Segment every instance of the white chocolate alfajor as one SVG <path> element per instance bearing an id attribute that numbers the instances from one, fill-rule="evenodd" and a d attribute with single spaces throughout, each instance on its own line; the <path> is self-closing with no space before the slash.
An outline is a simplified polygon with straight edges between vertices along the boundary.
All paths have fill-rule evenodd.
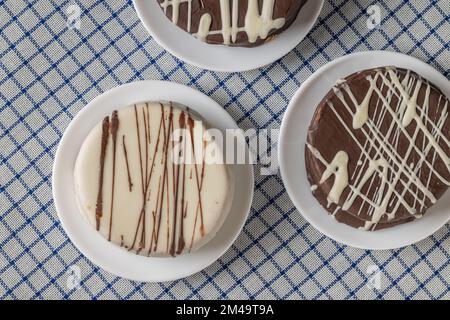
<path id="1" fill-rule="evenodd" d="M 231 167 L 219 161 L 208 161 L 205 150 L 212 146 L 219 156 L 223 156 L 222 149 L 209 134 L 205 121 L 190 111 L 170 103 L 158 103 L 150 102 L 133 105 L 114 112 L 100 123 L 89 133 L 80 150 L 76 161 L 74 173 L 78 206 L 82 214 L 103 237 L 127 250 L 143 255 L 154 256 L 174 256 L 196 250 L 212 239 L 223 223 L 231 207 L 234 189 L 234 181 Z"/>

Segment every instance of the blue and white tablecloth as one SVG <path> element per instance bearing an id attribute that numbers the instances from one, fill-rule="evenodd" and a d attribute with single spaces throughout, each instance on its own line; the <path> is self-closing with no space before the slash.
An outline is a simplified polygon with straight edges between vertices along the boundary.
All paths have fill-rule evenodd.
<path id="1" fill-rule="evenodd" d="M 450 0 L 400 0 L 368 1 L 327 0 L 315 27 L 306 39 L 293 51 L 281 60 L 265 68 L 249 72 L 228 74 L 205 71 L 186 64 L 166 52 L 150 37 L 139 20 L 130 0 L 0 0 L 0 298 L 45 299 L 101 299 L 105 298 L 188 299 L 215 298 L 337 299 L 450 298 L 450 225 L 446 226 L 432 236 L 416 245 L 393 251 L 375 252 L 354 249 L 339 244 L 323 236 L 306 222 L 288 198 L 279 175 L 262 176 L 257 165 L 255 197 L 250 216 L 242 233 L 229 251 L 218 261 L 200 273 L 175 282 L 156 284 L 138 283 L 119 278 L 100 269 L 85 258 L 72 244 L 61 227 L 54 208 L 51 189 L 51 169 L 58 142 L 73 116 L 96 96 L 115 86 L 140 79 L 163 79 L 185 84 L 208 94 L 228 111 L 242 128 L 279 128 L 287 103 L 304 80 L 325 63 L 348 53 L 375 49 L 402 52 L 427 61 L 450 79 Z M 372 28 L 373 15 L 380 11 L 381 24 Z M 76 8 L 82 9 L 80 21 L 70 21 Z"/>

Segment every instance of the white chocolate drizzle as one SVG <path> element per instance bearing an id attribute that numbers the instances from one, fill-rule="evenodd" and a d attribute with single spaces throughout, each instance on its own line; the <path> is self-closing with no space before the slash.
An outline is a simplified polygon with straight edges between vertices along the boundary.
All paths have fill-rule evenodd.
<path id="1" fill-rule="evenodd" d="M 198 31 L 193 35 L 203 41 L 209 36 L 214 35 L 221 34 L 223 38 L 223 44 L 228 45 L 237 41 L 237 35 L 241 32 L 245 32 L 250 43 L 255 43 L 259 38 L 264 39 L 268 37 L 271 30 L 276 29 L 280 29 L 285 25 L 286 19 L 284 18 L 273 19 L 273 15 L 275 0 L 263 0 L 262 9 L 260 13 L 258 0 L 248 0 L 248 5 L 245 20 L 245 25 L 241 27 L 238 26 L 239 10 L 239 0 L 231 0 L 231 9 L 230 6 L 230 0 L 220 0 L 221 20 L 221 30 L 211 30 L 212 17 L 209 13 L 205 13 L 201 16 Z M 192 23 L 192 0 L 164 0 L 160 4 L 166 14 L 169 7 L 172 7 L 172 21 L 175 25 L 178 23 L 180 11 L 180 5 L 187 2 L 187 31 L 191 33 Z"/>
<path id="2" fill-rule="evenodd" d="M 411 216 L 418 218 L 422 216 L 416 208 L 425 209 L 427 199 L 432 204 L 437 201 L 430 188 L 432 174 L 445 185 L 450 186 L 450 182 L 443 177 L 434 166 L 436 159 L 440 158 L 450 172 L 450 158 L 440 145 L 444 144 L 449 147 L 450 143 L 441 130 L 448 117 L 448 100 L 441 96 L 437 107 L 442 110 L 437 119 L 430 119 L 428 115 L 430 103 L 431 84 L 408 71 L 401 81 L 397 69 L 390 67 L 376 70 L 375 74 L 365 77 L 371 86 L 360 104 L 347 83 L 339 81 L 333 90 L 342 104 L 345 111 L 352 115 L 353 122 L 351 129 L 336 108 L 329 100 L 328 105 L 348 135 L 356 144 L 360 151 L 359 159 L 348 159 L 345 152 L 339 151 L 329 164 L 315 147 L 307 143 L 310 152 L 326 167 L 319 184 L 324 183 L 331 175 L 335 175 L 334 183 L 327 197 L 329 207 L 331 203 L 340 204 L 344 212 L 352 206 L 357 198 L 362 199 L 358 214 L 361 214 L 364 206 L 369 206 L 368 215 L 372 218 L 360 229 L 373 230 L 385 215 L 390 222 L 394 219 L 400 206 L 404 207 Z M 371 199 L 361 191 L 368 182 L 370 191 L 376 176 L 382 180 Z M 409 145 L 404 155 L 400 155 L 397 149 L 400 135 L 407 138 Z M 356 168 L 349 179 L 343 168 L 350 161 L 356 162 Z M 388 115 L 392 120 L 386 133 L 381 133 L 381 125 Z M 372 99 L 378 99 L 373 111 L 374 119 L 369 118 L 369 107 Z M 408 162 L 413 150 L 420 157 L 416 163 Z M 427 181 L 423 182 L 420 177 L 425 166 L 429 171 Z M 366 139 L 363 145 L 355 136 L 357 129 Z M 412 135 L 405 129 L 413 123 L 417 124 Z M 408 203 L 404 196 L 408 193 L 413 197 L 415 203 Z M 422 146 L 416 146 L 419 133 L 423 135 Z M 424 101 L 420 106 L 418 100 L 420 92 L 424 92 Z M 340 199 L 345 188 L 349 188 L 346 198 Z M 395 189 L 398 183 L 403 187 L 401 193 Z M 398 101 L 395 107 L 394 97 Z M 430 152 L 433 158 L 430 162 Z"/>

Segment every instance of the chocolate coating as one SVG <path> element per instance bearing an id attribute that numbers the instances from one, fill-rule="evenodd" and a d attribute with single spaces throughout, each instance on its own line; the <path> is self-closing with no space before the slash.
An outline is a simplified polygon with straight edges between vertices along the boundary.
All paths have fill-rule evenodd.
<path id="1" fill-rule="evenodd" d="M 259 8 L 258 16 L 263 14 L 263 6 L 266 1 L 268 6 L 273 1 L 273 16 L 268 18 L 273 20 L 284 19 L 283 23 L 272 28 L 263 37 L 259 36 L 254 40 L 250 39 L 245 29 L 246 23 L 246 17 L 249 12 L 249 5 L 254 0 L 242 0 L 238 1 L 238 8 L 236 18 L 238 30 L 234 39 L 224 37 L 224 24 L 222 20 L 223 16 L 227 17 L 229 27 L 233 27 L 233 2 L 236 0 L 226 0 L 223 5 L 221 0 L 194 0 L 182 2 L 174 9 L 174 2 L 167 0 L 158 0 L 167 17 L 184 30 L 198 37 L 202 17 L 206 15 L 210 15 L 211 21 L 208 35 L 203 40 L 211 44 L 224 44 L 232 46 L 254 47 L 262 44 L 288 28 L 295 20 L 300 10 L 307 0 L 257 0 L 257 5 Z"/>
<path id="2" fill-rule="evenodd" d="M 450 175 L 448 157 L 450 153 L 450 120 L 448 116 L 449 101 L 437 87 L 413 72 L 408 70 L 386 67 L 367 70 L 350 75 L 329 91 L 317 108 L 309 128 L 305 150 L 305 157 L 308 180 L 314 188 L 313 194 L 323 207 L 339 221 L 356 228 L 375 230 L 390 227 L 419 218 L 442 196 L 449 186 Z M 343 190 L 336 204 L 329 197 L 336 180 L 336 175 L 323 178 L 327 165 L 332 163 L 334 157 L 340 150 L 348 154 L 348 161 L 345 165 L 348 175 L 348 183 Z M 359 128 L 355 123 L 357 111 L 364 107 L 365 98 L 367 103 L 367 118 Z M 317 149 L 325 163 L 312 151 Z M 363 179 L 367 172 L 368 177 L 364 183 Z M 380 165 L 385 160 L 387 165 Z M 375 168 L 373 174 L 368 173 Z M 353 194 L 354 202 L 350 200 Z M 375 212 L 380 214 L 378 219 Z"/>

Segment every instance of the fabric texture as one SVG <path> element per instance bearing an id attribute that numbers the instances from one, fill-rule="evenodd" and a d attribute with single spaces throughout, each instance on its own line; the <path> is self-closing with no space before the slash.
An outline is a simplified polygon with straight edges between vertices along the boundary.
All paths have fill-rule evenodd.
<path id="1" fill-rule="evenodd" d="M 450 1 L 398 0 L 371 1 L 367 0 L 327 0 L 319 19 L 307 38 L 284 58 L 262 69 L 241 73 L 217 73 L 203 70 L 184 63 L 163 50 L 149 35 L 139 20 L 130 0 L 0 0 L 0 299 L 152 299 L 385 299 L 450 298 L 450 229 L 449 224 L 419 244 L 397 250 L 373 252 L 343 246 L 322 235 L 306 222 L 290 201 L 279 175 L 265 176 L 259 174 L 261 167 L 255 166 L 256 179 L 254 203 L 244 230 L 230 250 L 216 263 L 199 273 L 178 281 L 157 284 L 139 283 L 117 277 L 102 270 L 85 258 L 68 239 L 58 220 L 53 203 L 51 187 L 52 164 L 59 140 L 72 118 L 90 101 L 101 93 L 121 84 L 143 79 L 167 80 L 185 84 L 209 95 L 229 112 L 242 128 L 278 128 L 289 101 L 301 84 L 316 70 L 329 61 L 352 52 L 370 50 L 387 50 L 405 53 L 429 63 L 450 79 Z M 80 29 L 68 27 L 69 7 L 75 4 L 81 9 Z M 381 13 L 381 24 L 375 28 L 368 28 L 368 8 L 375 4 Z M 71 286 L 76 270 L 80 271 L 81 286 Z M 371 271 L 380 269 L 379 278 L 372 278 Z"/>

